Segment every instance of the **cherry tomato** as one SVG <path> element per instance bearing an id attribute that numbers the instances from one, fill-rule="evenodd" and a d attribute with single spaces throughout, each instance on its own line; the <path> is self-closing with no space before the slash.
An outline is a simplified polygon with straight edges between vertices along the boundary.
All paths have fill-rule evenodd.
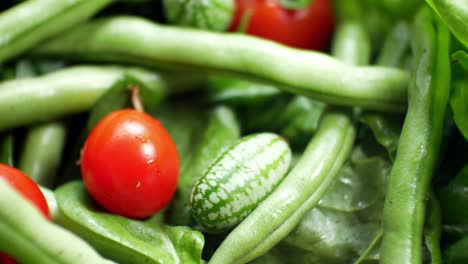
<path id="1" fill-rule="evenodd" d="M 47 219 L 50 219 L 50 215 L 48 206 L 45 198 L 36 183 L 26 175 L 17 169 L 4 164 L 0 164 L 0 178 L 4 179 L 8 183 L 26 199 L 32 203 Z M 9 264 L 16 264 L 17 262 L 12 258 L 4 254 L 0 253 L 0 263 Z"/>
<path id="2" fill-rule="evenodd" d="M 159 122 L 148 114 L 129 109 L 124 109 L 113 112 L 104 117 L 94 128 L 86 140 L 82 151 L 81 162 L 81 170 L 83 179 L 89 193 L 102 207 L 110 212 L 133 218 L 143 218 L 154 214 L 166 205 L 171 199 L 175 192 L 178 180 L 179 170 L 179 159 L 175 144 L 169 134 Z"/>
<path id="3" fill-rule="evenodd" d="M 323 50 L 327 48 L 333 32 L 334 26 L 334 18 L 332 4 L 330 0 L 314 0 L 312 4 L 307 8 L 300 10 L 289 10 L 284 8 L 275 0 L 236 0 L 236 12 L 230 30 L 235 31 L 238 29 L 242 16 L 250 13 L 250 17 L 246 28 L 246 33 L 260 37 L 273 40 L 293 47 L 306 49 Z"/>

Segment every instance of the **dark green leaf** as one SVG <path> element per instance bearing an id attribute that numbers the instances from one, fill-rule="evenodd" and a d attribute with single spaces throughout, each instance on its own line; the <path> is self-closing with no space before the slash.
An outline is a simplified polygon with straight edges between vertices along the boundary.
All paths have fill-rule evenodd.
<path id="1" fill-rule="evenodd" d="M 452 94 L 450 99 L 450 103 L 452 110 L 455 123 L 467 141 L 468 139 L 468 81 L 458 81 L 453 84 L 453 89 Z"/>
<path id="2" fill-rule="evenodd" d="M 464 264 L 468 263 L 468 236 L 459 240 L 448 247 L 444 252 L 444 263 L 451 264 Z"/>
<path id="3" fill-rule="evenodd" d="M 401 131 L 402 124 L 403 120 L 399 117 L 374 113 L 365 113 L 361 116 L 360 121 L 369 127 L 372 131 L 378 143 L 387 149 L 389 156 L 393 160 L 396 154 L 399 138 Z"/>
<path id="4" fill-rule="evenodd" d="M 319 203 L 320 207 L 346 212 L 353 212 L 365 209 L 370 207 L 382 199 L 385 193 L 386 180 L 391 168 L 390 164 L 381 158 L 374 157 L 356 161 L 352 164 L 348 163 L 341 169 L 339 177 L 332 183 L 329 190 Z"/>
<path id="5" fill-rule="evenodd" d="M 81 182 L 71 182 L 59 188 L 55 192 L 61 216 L 59 220 L 60 224 L 82 237 L 104 256 L 123 264 L 128 263 L 197 263 L 201 263 L 201 253 L 204 242 L 203 234 L 183 226 L 171 227 L 155 221 L 138 221 L 112 214 L 105 213 L 99 210 Z"/>
<path id="6" fill-rule="evenodd" d="M 438 192 L 438 197 L 440 201 L 443 219 L 445 225 L 449 224 L 462 225 L 468 225 L 468 165 L 466 165 L 450 183 L 445 187 Z"/>

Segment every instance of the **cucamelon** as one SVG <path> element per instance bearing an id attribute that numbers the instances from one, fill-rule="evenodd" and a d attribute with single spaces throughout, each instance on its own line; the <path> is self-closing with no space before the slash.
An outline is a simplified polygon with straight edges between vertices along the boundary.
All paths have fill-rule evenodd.
<path id="1" fill-rule="evenodd" d="M 196 182 L 191 194 L 190 203 L 192 215 L 196 221 L 209 231 L 216 232 L 228 230 L 234 227 L 239 223 L 262 201 L 270 194 L 281 181 L 287 172 L 291 159 L 291 150 L 286 141 L 278 135 L 271 133 L 259 133 L 243 137 L 219 155 Z"/>

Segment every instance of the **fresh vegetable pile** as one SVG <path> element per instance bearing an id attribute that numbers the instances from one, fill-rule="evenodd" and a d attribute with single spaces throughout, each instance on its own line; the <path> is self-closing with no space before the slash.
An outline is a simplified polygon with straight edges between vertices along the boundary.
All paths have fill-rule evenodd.
<path id="1" fill-rule="evenodd" d="M 28 0 L 0 2 L 0 263 L 207 263 L 211 264 L 242 263 L 271 264 L 292 263 L 468 263 L 468 0 L 165 0 Z"/>

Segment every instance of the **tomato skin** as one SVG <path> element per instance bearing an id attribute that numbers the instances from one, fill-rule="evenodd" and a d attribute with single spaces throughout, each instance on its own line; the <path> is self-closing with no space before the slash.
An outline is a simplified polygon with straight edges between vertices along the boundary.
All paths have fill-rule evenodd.
<path id="1" fill-rule="evenodd" d="M 334 22 L 333 7 L 330 0 L 316 0 L 307 8 L 300 10 L 289 10 L 284 8 L 275 0 L 236 0 L 236 11 L 230 31 L 236 31 L 239 25 L 242 15 L 249 10 L 252 12 L 245 33 L 276 41 L 292 47 L 305 49 L 322 50 L 327 48 L 331 39 L 334 27 Z"/>
<path id="2" fill-rule="evenodd" d="M 179 159 L 175 144 L 170 136 L 159 121 L 147 114 L 129 109 L 124 109 L 113 112 L 104 117 L 90 133 L 83 147 L 81 161 L 81 171 L 84 182 L 91 196 L 105 209 L 113 213 L 132 218 L 143 218 L 154 214 L 168 203 L 174 194 L 177 186 L 179 171 Z"/>
<path id="3" fill-rule="evenodd" d="M 9 184 L 19 193 L 36 207 L 44 217 L 50 220 L 50 214 L 48 206 L 45 198 L 39 188 L 33 180 L 19 170 L 13 167 L 0 163 L 0 178 L 4 179 Z M 0 253 L 0 263 L 9 264 L 16 264 L 17 262 L 12 258 L 7 255 Z"/>

